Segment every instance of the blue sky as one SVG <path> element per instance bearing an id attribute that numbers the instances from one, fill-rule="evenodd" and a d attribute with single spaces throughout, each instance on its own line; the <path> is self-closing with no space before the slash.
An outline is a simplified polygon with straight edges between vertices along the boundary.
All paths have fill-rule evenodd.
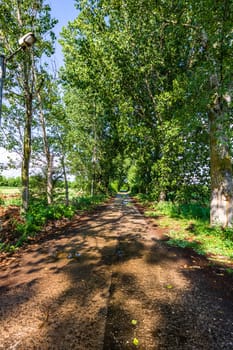
<path id="1" fill-rule="evenodd" d="M 75 1 L 73 0 L 46 0 L 48 1 L 44 1 L 49 4 L 51 8 L 51 14 L 52 18 L 56 18 L 59 22 L 58 23 L 53 30 L 55 33 L 58 39 L 63 26 L 67 25 L 69 21 L 73 21 L 77 16 L 78 12 L 76 8 L 74 6 Z M 62 65 L 62 53 L 60 44 L 57 41 L 56 46 L 56 50 L 55 59 L 57 64 L 57 68 Z"/>

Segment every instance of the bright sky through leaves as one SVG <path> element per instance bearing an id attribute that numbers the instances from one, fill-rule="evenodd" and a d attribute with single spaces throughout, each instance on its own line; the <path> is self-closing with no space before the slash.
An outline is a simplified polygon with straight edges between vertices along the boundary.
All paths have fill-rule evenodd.
<path id="1" fill-rule="evenodd" d="M 51 16 L 59 21 L 55 27 L 53 29 L 58 39 L 63 26 L 67 26 L 68 22 L 73 20 L 77 17 L 77 13 L 78 13 L 74 6 L 74 0 L 47 0 L 47 3 L 50 5 L 51 9 Z M 63 63 L 62 52 L 60 44 L 57 41 L 55 45 L 57 47 L 56 48 L 55 58 L 58 69 Z"/>
<path id="2" fill-rule="evenodd" d="M 57 39 L 59 38 L 59 34 L 61 31 L 63 26 L 67 25 L 69 20 L 70 21 L 74 20 L 77 15 L 77 11 L 74 6 L 74 0 L 47 0 L 47 2 L 51 8 L 51 16 L 59 21 L 53 29 L 56 35 Z M 63 59 L 62 52 L 60 45 L 57 40 L 55 44 L 56 50 L 53 60 L 55 60 L 58 69 L 63 63 Z M 5 165 L 8 160 L 8 156 L 14 160 L 16 160 L 16 155 L 8 152 L 1 147 L 0 149 L 1 163 Z M 12 176 L 20 176 L 20 169 L 8 169 L 0 172 L 2 175 L 11 177 Z"/>

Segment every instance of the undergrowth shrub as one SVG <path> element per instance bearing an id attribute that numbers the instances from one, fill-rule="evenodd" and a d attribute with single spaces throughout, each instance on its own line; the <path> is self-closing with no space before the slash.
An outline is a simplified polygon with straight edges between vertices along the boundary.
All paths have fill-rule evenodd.
<path id="1" fill-rule="evenodd" d="M 104 195 L 100 194 L 101 195 L 89 196 L 83 197 L 79 197 L 73 198 L 72 203 L 76 210 L 86 210 L 90 209 L 94 206 L 95 206 L 104 201 L 107 197 L 108 196 Z"/>
<path id="2" fill-rule="evenodd" d="M 209 207 L 206 207 L 199 204 L 189 203 L 191 204 L 175 204 L 171 202 L 159 202 L 161 203 L 156 203 L 154 206 L 157 210 L 166 215 L 168 215 L 171 217 L 177 218 L 194 219 L 200 219 L 205 221 L 209 220 L 210 212 Z"/>
<path id="3" fill-rule="evenodd" d="M 35 199 L 32 202 L 24 218 L 24 222 L 16 222 L 15 227 L 16 233 L 20 235 L 15 246 L 18 247 L 20 246 L 31 237 L 35 236 L 49 220 L 58 220 L 64 218 L 71 219 L 74 215 L 77 210 L 80 211 L 87 210 L 95 206 L 106 199 L 106 196 L 102 195 L 87 197 L 81 197 L 75 198 L 72 202 L 72 204 L 68 206 L 62 203 L 56 203 L 49 205 L 47 205 L 46 201 Z"/>

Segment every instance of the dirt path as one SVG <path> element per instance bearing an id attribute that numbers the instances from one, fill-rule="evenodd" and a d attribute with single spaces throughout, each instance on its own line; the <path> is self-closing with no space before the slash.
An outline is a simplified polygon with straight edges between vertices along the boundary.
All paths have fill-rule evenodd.
<path id="1" fill-rule="evenodd" d="M 206 350 L 233 349 L 233 279 L 218 267 L 211 267 L 206 260 L 188 251 L 168 247 L 161 239 L 163 232 L 159 227 L 149 224 L 132 204 L 126 196 L 118 196 L 114 202 L 101 208 L 93 214 L 76 219 L 54 230 L 50 238 L 40 243 L 32 245 L 25 251 L 0 264 L 0 349 L 16 349 L 20 350 L 43 349 L 65 350 L 72 349 L 84 350 L 146 349 L 187 349 Z"/>

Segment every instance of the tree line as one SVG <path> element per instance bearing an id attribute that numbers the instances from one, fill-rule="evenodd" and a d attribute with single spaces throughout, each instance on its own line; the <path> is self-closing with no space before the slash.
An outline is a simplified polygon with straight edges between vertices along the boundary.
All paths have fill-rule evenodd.
<path id="1" fill-rule="evenodd" d="M 27 28 L 35 32 L 39 39 L 37 45 L 27 53 L 21 52 L 9 66 L 6 98 L 8 102 L 4 109 L 4 134 L 1 139 L 5 147 L 17 148 L 22 156 L 23 204 L 26 210 L 29 202 L 28 181 L 30 159 L 44 159 L 48 204 L 52 201 L 54 159 L 58 159 L 59 165 L 65 180 L 67 169 L 75 175 L 78 185 L 92 194 L 106 191 L 114 184 L 116 189 L 128 187 L 135 192 L 152 194 L 156 200 L 188 201 L 209 199 L 210 209 L 210 220 L 212 225 L 231 226 L 233 217 L 232 146 L 232 112 L 233 0 L 204 0 L 198 3 L 192 0 L 165 1 L 161 0 L 90 0 L 74 1 L 78 17 L 63 28 L 61 41 L 64 57 L 64 64 L 58 75 L 49 73 L 44 56 L 52 56 L 55 37 L 52 30 L 56 22 L 50 15 L 50 9 L 46 1 L 24 1 L 12 3 L 6 0 L 2 6 L 0 34 L 5 50 L 11 51 L 17 36 Z M 10 29 L 7 22 L 12 24 Z"/>

